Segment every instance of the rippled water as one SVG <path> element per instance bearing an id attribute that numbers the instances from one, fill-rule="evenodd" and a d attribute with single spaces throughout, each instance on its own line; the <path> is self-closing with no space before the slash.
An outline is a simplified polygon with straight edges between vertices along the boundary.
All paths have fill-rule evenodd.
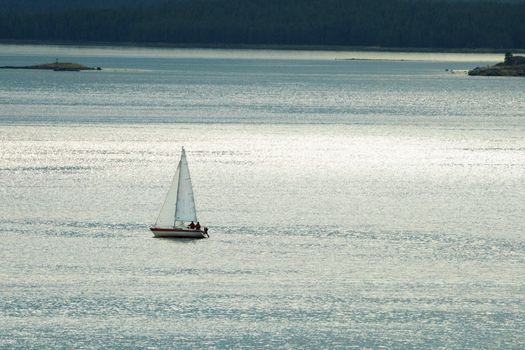
<path id="1" fill-rule="evenodd" d="M 525 108 L 525 79 L 476 78 L 444 72 L 446 68 L 460 70 L 483 64 L 486 57 L 476 56 L 476 62 L 428 59 L 417 61 L 346 61 L 329 59 L 328 52 L 305 60 L 304 54 L 258 52 L 173 51 L 97 49 L 17 48 L 0 46 L 0 66 L 48 62 L 56 57 L 106 68 L 101 72 L 74 73 L 0 70 L 0 260 L 0 348 L 329 348 L 522 348 L 525 343 Z M 147 226 L 155 220 L 184 144 L 195 188 L 199 219 L 210 227 L 211 239 L 198 241 L 154 240 Z"/>

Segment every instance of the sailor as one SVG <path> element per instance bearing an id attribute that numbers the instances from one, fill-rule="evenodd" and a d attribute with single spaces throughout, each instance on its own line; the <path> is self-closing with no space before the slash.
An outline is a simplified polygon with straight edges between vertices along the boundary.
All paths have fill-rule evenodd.
<path id="1" fill-rule="evenodd" d="M 201 226 L 199 222 L 197 222 L 196 226 L 195 224 L 195 229 L 198 230 L 200 230 Z"/>
<path id="2" fill-rule="evenodd" d="M 196 227 L 193 221 L 191 221 L 190 226 L 189 224 L 188 228 L 192 229 L 196 229 L 194 228 Z"/>

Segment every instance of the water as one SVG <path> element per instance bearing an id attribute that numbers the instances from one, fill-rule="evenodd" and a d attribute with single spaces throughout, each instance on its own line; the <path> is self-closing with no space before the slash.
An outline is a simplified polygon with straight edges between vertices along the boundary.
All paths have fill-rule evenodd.
<path id="1" fill-rule="evenodd" d="M 0 65 L 43 63 L 59 58 L 105 68 L 102 72 L 77 73 L 0 70 L 0 260 L 0 348 L 379 348 L 523 348 L 525 341 L 525 102 L 525 79 L 477 78 L 444 72 L 446 68 L 460 70 L 484 64 L 495 58 L 476 54 L 469 63 L 457 56 L 429 55 L 413 60 L 336 60 L 356 53 L 312 53 L 296 52 L 30 47 L 0 46 Z M 161 206 L 183 145 L 186 149 L 195 189 L 199 219 L 210 227 L 211 239 L 198 241 L 154 240 L 148 229 Z"/>

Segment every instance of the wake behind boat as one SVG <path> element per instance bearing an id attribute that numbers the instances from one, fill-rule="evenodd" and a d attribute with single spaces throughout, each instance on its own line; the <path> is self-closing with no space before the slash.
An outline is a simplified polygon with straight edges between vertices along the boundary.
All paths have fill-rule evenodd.
<path id="1" fill-rule="evenodd" d="M 207 227 L 201 227 L 197 219 L 193 190 L 188 165 L 184 148 L 182 148 L 181 158 L 178 164 L 172 183 L 165 200 L 158 217 L 154 226 L 150 228 L 155 237 L 194 238 L 208 238 Z"/>

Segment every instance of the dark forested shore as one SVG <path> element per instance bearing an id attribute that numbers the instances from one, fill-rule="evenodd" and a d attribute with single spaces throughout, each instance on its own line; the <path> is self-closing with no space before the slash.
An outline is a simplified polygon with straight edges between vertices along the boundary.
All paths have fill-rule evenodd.
<path id="1" fill-rule="evenodd" d="M 503 2 L 486 1 L 400 0 L 213 0 L 134 1 L 131 6 L 115 0 L 115 6 L 104 6 L 86 7 L 80 2 L 74 6 L 35 11 L 4 8 L 0 10 L 0 41 L 13 40 L 122 43 L 196 45 L 210 46 L 245 45 L 283 46 L 296 45 L 312 48 L 317 46 L 352 47 L 471 49 L 482 48 L 505 49 L 525 48 L 525 1 Z"/>

